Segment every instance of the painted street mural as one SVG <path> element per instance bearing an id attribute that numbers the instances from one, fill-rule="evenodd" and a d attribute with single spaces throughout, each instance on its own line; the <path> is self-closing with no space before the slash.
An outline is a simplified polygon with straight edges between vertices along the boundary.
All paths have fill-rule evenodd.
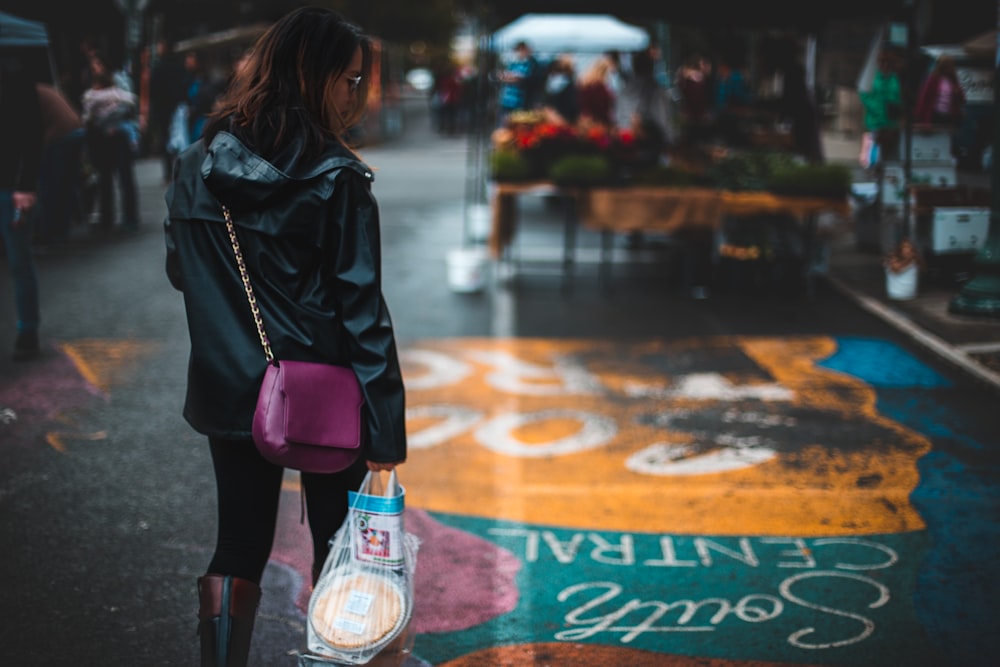
<path id="1" fill-rule="evenodd" d="M 984 539 L 970 522 L 953 524 L 926 492 L 927 478 L 941 488 L 975 483 L 939 449 L 939 442 L 964 437 L 928 396 L 950 386 L 945 378 L 894 344 L 882 340 L 818 337 L 787 338 L 720 337 L 681 341 L 446 339 L 420 342 L 402 349 L 411 458 L 399 473 L 407 491 L 406 527 L 422 539 L 416 579 L 415 648 L 407 666 L 463 667 L 525 664 L 737 667 L 904 664 L 913 667 L 947 664 L 938 647 L 960 634 L 964 620 L 991 615 L 990 596 L 940 583 L 974 561 L 974 553 L 958 557 L 946 547 Z M 83 388 L 100 397 L 121 370 L 149 350 L 91 341 L 64 346 L 58 374 L 66 377 L 66 397 Z M 272 562 L 309 582 L 308 532 L 300 522 L 297 476 L 289 472 Z M 71 428 L 75 403 L 47 385 L 49 422 L 67 424 L 46 437 L 55 450 L 102 436 Z M 291 606 L 302 623 L 309 593 L 305 585 Z M 2 405 L 28 410 L 12 395 L 0 396 Z"/>
<path id="2" fill-rule="evenodd" d="M 683 665 L 686 657 L 717 660 L 719 664 L 881 664 L 888 652 L 904 664 L 941 664 L 922 631 L 913 604 L 917 571 L 926 548 L 925 523 L 909 499 L 919 482 L 918 460 L 932 449 L 928 439 L 878 411 L 875 387 L 850 369 L 857 362 L 880 381 L 940 385 L 946 381 L 891 345 L 865 340 L 724 338 L 680 342 L 616 343 L 558 340 L 444 340 L 417 345 L 403 353 L 412 455 L 403 472 L 412 489 L 409 502 L 421 509 L 414 531 L 426 533 L 418 575 L 417 641 L 415 654 L 433 665 L 523 664 L 523 655 L 548 655 L 553 664 L 664 664 L 665 655 Z M 453 575 L 479 558 L 496 565 L 463 586 Z M 451 606 L 453 600 L 479 610 L 497 609 L 492 619 Z M 473 558 L 456 563 L 453 552 L 461 544 Z M 581 643 L 601 649 L 580 663 Z"/>

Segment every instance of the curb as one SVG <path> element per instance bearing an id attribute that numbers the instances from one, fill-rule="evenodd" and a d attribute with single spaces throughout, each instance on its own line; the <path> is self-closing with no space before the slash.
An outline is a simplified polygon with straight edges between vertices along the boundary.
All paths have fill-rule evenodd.
<path id="1" fill-rule="evenodd" d="M 1000 394 L 1000 374 L 982 366 L 966 353 L 918 326 L 905 316 L 874 298 L 858 293 L 836 278 L 830 275 L 823 276 L 831 286 L 866 310 L 901 332 L 923 347 L 970 376 L 975 380 L 986 384 Z"/>

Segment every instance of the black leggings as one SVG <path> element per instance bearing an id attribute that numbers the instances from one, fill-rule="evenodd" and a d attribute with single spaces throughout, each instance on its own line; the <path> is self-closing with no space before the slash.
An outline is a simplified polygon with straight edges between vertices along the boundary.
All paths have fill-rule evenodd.
<path id="1" fill-rule="evenodd" d="M 209 442 L 216 476 L 218 500 L 218 534 L 215 552 L 208 568 L 207 573 L 236 576 L 259 584 L 273 546 L 284 469 L 261 458 L 252 440 L 233 440 L 210 437 Z M 314 567 L 322 567 L 329 550 L 329 541 L 346 517 L 348 501 L 347 492 L 359 488 L 367 470 L 363 456 L 354 465 L 342 472 L 330 474 L 300 473 L 313 545 Z"/>

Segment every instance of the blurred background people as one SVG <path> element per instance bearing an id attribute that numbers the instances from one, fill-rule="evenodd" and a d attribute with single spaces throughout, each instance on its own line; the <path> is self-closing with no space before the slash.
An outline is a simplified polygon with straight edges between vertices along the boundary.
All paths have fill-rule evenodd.
<path id="1" fill-rule="evenodd" d="M 787 38 L 778 50 L 778 68 L 782 75 L 783 86 L 779 106 L 780 111 L 789 119 L 791 126 L 792 150 L 811 163 L 820 163 L 824 160 L 818 107 L 813 92 L 808 86 L 805 67 L 802 61 L 802 49 L 794 38 Z"/>
<path id="2" fill-rule="evenodd" d="M 610 68 L 606 77 L 606 82 L 611 92 L 613 99 L 618 100 L 632 75 L 628 60 L 629 56 L 623 56 L 619 50 L 612 49 L 604 52 L 604 56 L 610 64 Z M 621 113 L 616 103 L 615 109 L 616 113 L 612 120 L 615 126 L 622 127 L 627 127 L 629 123 L 629 117 Z"/>
<path id="3" fill-rule="evenodd" d="M 183 101 L 187 109 L 187 141 L 188 145 L 197 141 L 201 136 L 205 122 L 215 103 L 216 92 L 213 88 L 203 68 L 197 52 L 192 51 L 185 54 L 184 61 L 185 75 L 183 81 L 184 97 Z"/>
<path id="4" fill-rule="evenodd" d="M 934 67 L 922 83 L 918 94 L 914 116 L 914 122 L 922 124 L 933 124 L 957 127 L 963 118 L 966 99 L 958 78 L 954 58 L 943 53 L 936 61 Z"/>
<path id="5" fill-rule="evenodd" d="M 21 71 L 19 65 L 11 59 L 1 59 L 0 64 L 0 144 L 3 148 L 0 152 L 0 237 L 6 250 L 7 260 L 13 283 L 17 333 L 13 355 L 14 361 L 27 361 L 38 357 L 40 353 L 39 334 L 40 314 L 37 276 L 32 253 L 32 231 L 31 220 L 37 201 L 39 169 L 42 150 L 42 132 L 41 113 L 34 83 Z"/>
<path id="6" fill-rule="evenodd" d="M 113 199 L 114 180 L 117 176 L 121 200 L 122 227 L 129 232 L 137 229 L 139 221 L 137 188 L 135 177 L 135 159 L 138 149 L 137 123 L 138 111 L 136 95 L 115 85 L 105 59 L 98 54 L 92 58 L 92 86 L 84 93 L 82 101 L 87 153 L 92 167 L 97 171 L 99 201 L 100 231 L 108 231 L 113 227 L 115 218 Z"/>
<path id="7" fill-rule="evenodd" d="M 578 95 L 581 119 L 607 127 L 613 127 L 615 123 L 615 97 L 609 82 L 609 77 L 613 67 L 612 62 L 604 55 L 594 60 L 583 73 L 579 80 Z"/>
<path id="8" fill-rule="evenodd" d="M 40 241 L 45 244 L 60 244 L 68 240 L 72 222 L 78 211 L 79 186 L 82 174 L 81 158 L 85 134 L 81 117 L 67 98 L 52 85 L 37 83 L 35 87 L 38 98 L 43 130 L 43 148 L 39 178 L 38 202 L 40 227 L 37 233 Z"/>
<path id="9" fill-rule="evenodd" d="M 874 156 L 869 148 L 868 155 L 863 158 L 863 166 L 868 167 L 875 163 L 898 155 L 903 104 L 900 79 L 898 71 L 898 59 L 895 54 L 886 49 L 881 49 L 878 55 L 876 67 L 869 89 L 859 91 L 859 97 L 863 110 L 863 121 L 866 132 L 870 133 L 869 140 L 876 150 Z"/>
<path id="10" fill-rule="evenodd" d="M 617 103 L 628 113 L 628 125 L 634 132 L 637 140 L 636 145 L 641 147 L 643 155 L 638 156 L 640 164 L 653 165 L 659 161 L 667 147 L 676 141 L 676 130 L 674 126 L 672 105 L 668 92 L 656 78 L 655 69 L 658 52 L 651 48 L 631 54 L 632 72 L 624 87 Z"/>
<path id="11" fill-rule="evenodd" d="M 443 134 L 452 135 L 459 131 L 461 127 L 464 88 L 459 69 L 454 63 L 447 63 L 437 72 L 431 94 L 431 108 L 436 129 Z"/>
<path id="12" fill-rule="evenodd" d="M 720 58 L 716 70 L 713 101 L 716 131 L 721 140 L 730 145 L 741 145 L 744 141 L 740 128 L 740 115 L 752 104 L 752 95 L 747 75 L 744 70 L 742 58 L 732 53 L 726 53 Z"/>
<path id="13" fill-rule="evenodd" d="M 675 78 L 679 99 L 679 115 L 681 123 L 681 140 L 693 144 L 702 143 L 709 138 L 712 119 L 711 108 L 711 64 L 701 53 L 694 53 L 685 58 L 678 70 Z"/>
<path id="14" fill-rule="evenodd" d="M 173 51 L 172 46 L 168 40 L 162 39 L 156 44 L 156 60 L 150 73 L 150 115 L 149 130 L 151 134 L 150 146 L 162 158 L 162 170 L 164 183 L 169 184 L 171 177 L 172 163 L 176 153 L 169 146 L 170 127 L 173 116 L 178 106 L 185 99 L 184 80 L 185 73 L 183 65 Z"/>
<path id="15" fill-rule="evenodd" d="M 572 125 L 578 120 L 580 111 L 574 62 L 569 55 L 560 55 L 553 60 L 547 71 L 542 103 L 545 108 L 556 114 L 563 122 Z"/>
<path id="16" fill-rule="evenodd" d="M 513 56 L 497 76 L 500 84 L 498 100 L 498 125 L 503 125 L 512 112 L 534 108 L 538 101 L 538 90 L 544 74 L 543 69 L 526 41 L 520 41 L 515 45 Z"/>

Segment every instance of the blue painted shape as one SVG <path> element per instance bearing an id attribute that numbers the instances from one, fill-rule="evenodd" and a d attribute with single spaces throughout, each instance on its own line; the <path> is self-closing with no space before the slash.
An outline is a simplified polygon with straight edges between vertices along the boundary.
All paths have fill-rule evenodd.
<path id="1" fill-rule="evenodd" d="M 923 387 L 927 388 L 952 386 L 951 382 L 905 350 L 892 342 L 878 339 L 842 337 L 836 339 L 839 348 L 831 357 L 818 363 L 818 366 L 854 376 L 877 388 L 912 388 Z"/>

